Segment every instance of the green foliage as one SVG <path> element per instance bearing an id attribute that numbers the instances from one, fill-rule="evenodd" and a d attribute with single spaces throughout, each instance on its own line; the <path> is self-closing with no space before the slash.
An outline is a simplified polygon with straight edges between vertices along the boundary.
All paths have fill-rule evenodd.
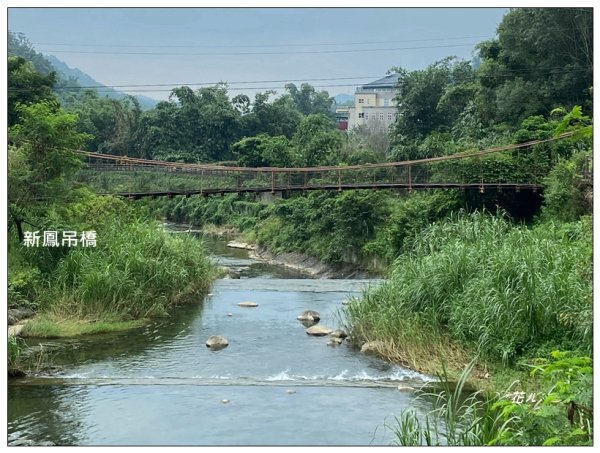
<path id="1" fill-rule="evenodd" d="M 112 221 L 98 238 L 97 248 L 74 248 L 58 265 L 53 275 L 53 297 L 48 300 L 49 308 L 56 313 L 83 318 L 101 318 L 110 316 L 115 320 L 130 320 L 164 314 L 172 306 L 194 297 L 207 289 L 212 276 L 212 269 L 201 245 L 193 237 L 174 236 L 160 229 L 157 225 L 142 221 L 123 221 L 117 218 Z"/>
<path id="2" fill-rule="evenodd" d="M 15 336 L 9 336 L 8 339 L 7 348 L 8 370 L 10 375 L 11 370 L 18 370 L 21 365 L 21 361 L 22 351 L 24 347 L 23 340 Z"/>
<path id="3" fill-rule="evenodd" d="M 498 444 L 498 439 L 505 434 L 505 427 L 499 410 L 493 407 L 491 400 L 477 392 L 471 393 L 467 396 L 463 393 L 467 379 L 472 371 L 474 363 L 472 361 L 462 372 L 456 384 L 451 386 L 445 367 L 442 368 L 442 373 L 438 375 L 440 389 L 436 391 L 420 391 L 416 398 L 433 402 L 433 409 L 427 413 L 423 419 L 419 418 L 414 409 L 403 410 L 400 417 L 396 417 L 396 426 L 392 428 L 396 438 L 394 443 L 403 446 L 438 446 L 442 445 L 453 446 L 477 446 Z"/>
<path id="4" fill-rule="evenodd" d="M 576 104 L 584 105 L 586 110 L 591 109 L 591 94 L 588 89 L 592 84 L 593 54 L 592 27 L 593 21 L 591 8 L 515 8 L 505 15 L 498 29 L 498 39 L 479 44 L 482 63 L 478 76 L 483 88 L 480 92 L 478 103 L 485 106 L 485 121 L 508 122 L 514 125 L 532 115 L 546 114 L 557 105 L 572 106 Z"/>
<path id="5" fill-rule="evenodd" d="M 294 83 L 289 83 L 284 87 L 291 97 L 297 110 L 304 115 L 321 114 L 330 116 L 333 100 L 326 91 L 321 91 L 317 92 L 314 87 L 307 83 L 302 83 L 299 90 Z"/>
<path id="6" fill-rule="evenodd" d="M 39 282 L 41 279 L 41 273 L 37 267 L 27 267 L 21 266 L 15 269 L 14 261 L 8 273 L 8 308 L 26 307 L 32 309 L 37 308 L 40 291 Z"/>
<path id="7" fill-rule="evenodd" d="M 396 425 L 392 428 L 396 438 L 395 443 L 405 446 L 418 445 L 481 446 L 485 445 L 506 446 L 592 445 L 593 421 L 591 408 L 592 398 L 592 362 L 589 356 L 578 356 L 568 352 L 552 351 L 550 359 L 536 359 L 531 375 L 540 377 L 540 389 L 535 393 L 516 392 L 509 388 L 496 394 L 477 392 L 465 396 L 462 392 L 467 378 L 473 367 L 472 363 L 464 369 L 455 387 L 451 388 L 445 368 L 438 376 L 442 389 L 436 392 L 419 392 L 417 399 L 433 402 L 433 409 L 421 420 L 413 409 L 404 410 L 396 420 Z"/>
<path id="8" fill-rule="evenodd" d="M 257 93 L 255 96 L 255 101 L 250 111 L 245 114 L 242 118 L 242 125 L 243 135 L 248 137 L 262 134 L 266 134 L 272 136 L 278 136 L 282 135 L 289 139 L 293 136 L 302 118 L 302 114 L 298 111 L 292 98 L 290 95 L 282 95 L 269 103 L 269 96 L 275 93 L 271 90 L 264 93 Z"/>
<path id="9" fill-rule="evenodd" d="M 292 143 L 298 152 L 297 164 L 300 166 L 313 166 L 322 165 L 336 159 L 336 154 L 340 149 L 342 145 L 342 138 L 339 132 L 333 127 L 333 120 L 322 114 L 314 114 L 306 117 L 301 121 L 295 134 L 292 139 Z"/>
<path id="10" fill-rule="evenodd" d="M 531 376 L 540 380 L 540 391 L 533 395 L 528 396 L 529 402 L 518 401 L 515 397 L 519 394 L 505 392 L 499 395 L 492 409 L 500 410 L 506 427 L 502 441 L 504 445 L 592 445 L 593 421 L 591 409 L 592 399 L 592 359 L 588 356 L 580 356 L 566 351 L 552 351 L 550 359 L 543 358 L 535 359 Z"/>
<path id="11" fill-rule="evenodd" d="M 393 262 L 396 257 L 407 250 L 404 242 L 418 234 L 434 221 L 444 218 L 452 212 L 461 209 L 460 196 L 455 192 L 448 192 L 436 191 L 431 193 L 425 192 L 416 192 L 405 198 L 394 200 L 390 205 L 391 211 L 389 216 L 383 224 L 377 228 L 377 234 L 375 239 L 365 245 L 364 249 L 368 254 L 382 258 L 389 263 Z"/>
<path id="12" fill-rule="evenodd" d="M 233 154 L 237 156 L 239 166 L 256 167 L 291 167 L 293 164 L 293 152 L 290 144 L 288 140 L 285 136 L 271 137 L 263 134 L 253 137 L 247 137 L 232 145 Z"/>
<path id="13" fill-rule="evenodd" d="M 69 105 L 66 110 L 78 115 L 77 129 L 94 137 L 88 144 L 88 149 L 96 152 L 135 157 L 150 157 L 142 146 L 144 138 L 142 131 L 142 111 L 138 101 L 132 95 L 120 100 L 104 97 L 99 97 L 95 91 L 86 90 L 79 101 Z"/>
<path id="14" fill-rule="evenodd" d="M 415 237 L 407 252 L 399 257 L 394 266 L 390 280 L 381 286 L 368 292 L 363 301 L 348 308 L 348 322 L 356 332 L 370 332 L 375 339 L 394 339 L 408 323 L 416 323 L 425 329 L 447 332 L 456 340 L 473 347 L 487 359 L 509 363 L 537 345 L 552 342 L 587 351 L 591 351 L 591 223 L 579 222 L 567 229 L 551 221 L 531 229 L 512 226 L 503 218 L 481 213 L 469 215 L 453 216 L 448 220 L 435 223 Z"/>
<path id="15" fill-rule="evenodd" d="M 400 76 L 398 84 L 398 111 L 396 117 L 394 136 L 394 144 L 400 145 L 407 140 L 414 139 L 420 139 L 435 131 L 443 132 L 449 129 L 472 99 L 475 91 L 473 70 L 468 62 L 458 61 L 453 57 L 448 57 L 429 66 L 424 70 L 409 72 L 405 70 L 398 69 Z M 402 155 L 402 160 L 416 158 L 410 154 Z"/>
<path id="16" fill-rule="evenodd" d="M 267 218 L 257 226 L 257 238 L 259 243 L 277 251 L 296 251 L 303 252 L 329 263 L 356 262 L 363 258 L 362 247 L 374 237 L 376 226 L 382 223 L 389 213 L 384 193 L 378 192 L 347 191 L 338 195 L 329 193 L 318 194 L 314 193 L 309 195 L 276 202 L 262 214 Z"/>
<path id="17" fill-rule="evenodd" d="M 577 220 L 584 215 L 591 215 L 593 208 L 593 183 L 591 177 L 590 165 L 592 157 L 592 150 L 576 152 L 570 159 L 561 161 L 552 169 L 544 180 L 544 203 L 541 216 L 545 218 L 553 218 L 568 222 Z"/>
<path id="18" fill-rule="evenodd" d="M 50 100 L 54 98 L 52 91 L 53 87 L 56 82 L 56 74 L 52 72 L 48 75 L 44 75 L 35 71 L 33 64 L 23 58 L 14 56 L 8 58 L 8 127 L 12 126 L 18 122 L 19 116 L 18 106 L 33 104 L 46 100 Z"/>

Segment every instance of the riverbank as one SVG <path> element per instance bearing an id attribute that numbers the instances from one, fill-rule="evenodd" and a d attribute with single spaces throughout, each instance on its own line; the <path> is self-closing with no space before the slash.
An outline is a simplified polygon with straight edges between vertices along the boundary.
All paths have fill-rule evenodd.
<path id="1" fill-rule="evenodd" d="M 303 274 L 311 278 L 338 279 L 362 279 L 381 278 L 383 272 L 374 272 L 364 269 L 360 265 L 344 264 L 332 265 L 324 262 L 312 256 L 298 252 L 272 252 L 268 247 L 257 244 L 252 236 L 244 233 L 232 225 L 221 225 L 207 224 L 202 227 L 202 233 L 211 236 L 228 239 L 231 247 L 248 249 L 250 258 L 259 260 L 268 264 L 283 267 Z M 193 228 L 200 228 L 198 225 Z"/>
<path id="2" fill-rule="evenodd" d="M 98 227 L 95 247 L 74 247 L 50 258 L 43 248 L 23 250 L 22 244 L 14 244 L 10 259 L 19 265 L 11 266 L 13 281 L 22 273 L 33 274 L 32 267 L 39 265 L 45 272 L 38 271 L 35 275 L 40 275 L 35 281 L 27 282 L 27 294 L 16 284 L 11 286 L 11 299 L 20 299 L 36 309 L 36 316 L 22 327 L 20 335 L 24 337 L 56 338 L 119 331 L 137 327 L 154 318 L 166 316 L 174 306 L 201 300 L 216 275 L 216 270 L 206 255 L 201 243 L 186 235 L 176 235 L 166 232 L 154 222 L 139 216 L 128 207 Z"/>

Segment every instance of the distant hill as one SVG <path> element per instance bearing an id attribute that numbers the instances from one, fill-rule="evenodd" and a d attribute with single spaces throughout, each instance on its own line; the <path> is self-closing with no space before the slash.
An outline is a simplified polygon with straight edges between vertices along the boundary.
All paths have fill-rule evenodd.
<path id="1" fill-rule="evenodd" d="M 127 94 L 105 86 L 101 84 L 84 72 L 76 68 L 72 68 L 62 61 L 57 58 L 53 55 L 44 54 L 45 59 L 49 61 L 56 70 L 64 75 L 66 79 L 74 80 L 79 86 L 102 88 L 99 92 L 99 96 L 106 96 L 110 98 L 120 99 L 128 95 Z M 136 95 L 142 109 L 149 109 L 154 107 L 159 102 L 146 96 Z"/>

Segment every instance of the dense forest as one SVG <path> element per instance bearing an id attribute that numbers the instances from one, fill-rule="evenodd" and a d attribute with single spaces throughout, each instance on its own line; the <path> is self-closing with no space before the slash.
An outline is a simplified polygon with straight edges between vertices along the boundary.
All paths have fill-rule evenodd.
<path id="1" fill-rule="evenodd" d="M 214 273 L 203 254 L 184 239 L 157 233 L 153 218 L 160 217 L 202 225 L 232 225 L 248 240 L 273 251 L 295 251 L 311 255 L 333 266 L 352 265 L 384 274 L 388 282 L 345 307 L 343 316 L 356 341 L 379 341 L 381 356 L 424 372 L 443 372 L 460 383 L 471 378 L 488 393 L 463 403 L 449 387 L 435 413 L 425 423 L 409 411 L 398 417 L 397 438 L 402 445 L 429 443 L 511 445 L 592 444 L 592 208 L 593 20 L 591 8 L 517 8 L 505 14 L 494 39 L 478 44 L 473 62 L 449 57 L 414 72 L 390 64 L 390 72 L 398 73 L 396 121 L 388 136 L 362 127 L 346 133 L 335 128 L 332 97 L 308 84 L 288 84 L 284 93 L 267 92 L 230 97 L 226 83 L 198 89 L 183 86 L 173 89 L 168 99 L 145 111 L 135 98 L 110 99 L 60 76 L 24 37 L 9 33 L 8 81 L 9 169 L 9 307 L 31 307 L 41 314 L 23 330 L 26 336 L 55 336 L 122 328 L 166 311 L 189 295 L 205 290 Z M 487 160 L 494 172 L 523 171 L 523 162 L 535 167 L 544 187 L 542 194 L 454 191 L 431 191 L 408 194 L 370 191 L 320 192 L 289 197 L 266 205 L 250 196 L 168 199 L 129 203 L 114 197 L 102 197 L 76 178 L 82 163 L 69 149 L 83 149 L 118 155 L 182 162 L 230 162 L 249 167 L 283 167 L 391 162 L 445 155 L 554 137 L 572 131 L 571 137 L 530 147 L 529 154 L 506 153 Z M 83 248 L 21 248 L 26 230 L 94 229 L 103 239 L 93 254 Z M 540 405 L 514 404 L 504 391 L 513 379 L 520 381 L 514 389 L 543 395 Z M 471 428 L 447 432 L 432 439 L 429 428 L 437 423 Z M 444 171 L 473 172 L 467 163 L 444 167 Z M 13 364 L 18 362 L 18 343 L 13 339 Z M 94 324 L 60 322 L 64 320 L 94 320 Z M 467 362 L 469 375 L 459 375 Z"/>

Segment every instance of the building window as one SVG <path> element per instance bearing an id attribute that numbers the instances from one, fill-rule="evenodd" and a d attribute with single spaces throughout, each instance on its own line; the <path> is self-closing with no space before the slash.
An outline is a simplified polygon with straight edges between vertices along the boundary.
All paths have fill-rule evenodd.
<path id="1" fill-rule="evenodd" d="M 367 119 L 368 119 L 369 116 L 368 113 L 364 113 L 364 118 Z"/>
<path id="2" fill-rule="evenodd" d="M 364 103 L 364 99 L 363 98 L 359 98 L 358 101 L 358 103 L 362 103 L 360 104 Z"/>
<path id="3" fill-rule="evenodd" d="M 392 114 L 391 112 L 387 114 L 387 117 L 388 121 L 392 121 Z"/>
<path id="4" fill-rule="evenodd" d="M 389 99 L 384 99 L 384 106 L 389 106 Z"/>
<path id="5" fill-rule="evenodd" d="M 384 120 L 384 113 L 380 113 L 379 116 L 379 120 L 382 121 Z"/>
<path id="6" fill-rule="evenodd" d="M 362 113 L 358 113 L 358 118 L 364 118 L 364 115 L 366 114 Z"/>

